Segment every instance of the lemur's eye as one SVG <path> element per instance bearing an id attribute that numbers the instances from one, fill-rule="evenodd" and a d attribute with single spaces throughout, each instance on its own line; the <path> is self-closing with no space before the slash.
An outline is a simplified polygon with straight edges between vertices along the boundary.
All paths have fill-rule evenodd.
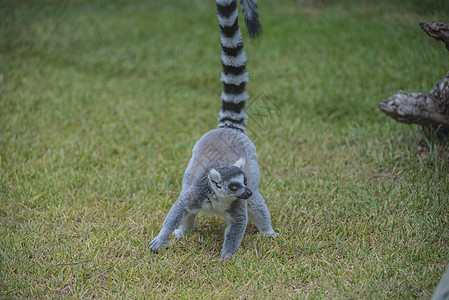
<path id="1" fill-rule="evenodd" d="M 238 190 L 241 186 L 239 183 L 232 183 L 227 187 L 231 190 L 234 191 Z"/>
<path id="2" fill-rule="evenodd" d="M 245 187 L 247 184 L 247 180 L 245 180 L 244 183 Z"/>

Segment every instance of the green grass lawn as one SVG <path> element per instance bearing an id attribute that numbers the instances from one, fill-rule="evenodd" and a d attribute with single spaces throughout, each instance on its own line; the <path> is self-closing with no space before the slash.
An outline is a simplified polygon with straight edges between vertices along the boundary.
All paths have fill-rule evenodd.
<path id="1" fill-rule="evenodd" d="M 0 0 L 0 298 L 111 298 L 285 298 L 429 298 L 449 261 L 449 192 L 447 156 L 437 146 L 422 137 L 418 127 L 399 124 L 381 113 L 376 104 L 401 89 L 410 92 L 427 92 L 449 69 L 448 51 L 418 28 L 419 21 L 447 21 L 447 5 L 441 1 L 408 1 L 404 7 L 400 1 L 369 2 L 323 1 L 311 5 L 296 0 L 258 1 L 264 33 L 257 41 L 250 41 L 244 32 L 251 81 L 248 86 L 250 96 L 248 133 L 258 149 L 261 178 L 260 188 L 272 214 L 274 229 L 282 234 L 276 239 L 260 237 L 254 225 L 250 223 L 239 251 L 231 261 L 219 261 L 225 221 L 219 218 L 200 216 L 194 233 L 179 241 L 171 240 L 170 248 L 155 255 L 149 252 L 148 243 L 158 233 L 167 212 L 181 190 L 181 179 L 196 139 L 216 126 L 220 102 L 220 44 L 214 1 L 187 0 L 77 1 L 30 1 Z"/>

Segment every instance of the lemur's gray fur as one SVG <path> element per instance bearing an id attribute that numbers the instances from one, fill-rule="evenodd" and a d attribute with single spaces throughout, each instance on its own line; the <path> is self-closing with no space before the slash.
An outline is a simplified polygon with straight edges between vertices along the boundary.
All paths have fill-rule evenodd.
<path id="1" fill-rule="evenodd" d="M 238 8 L 235 0 L 217 0 L 217 15 L 219 20 L 221 36 L 223 69 L 221 80 L 224 85 L 222 96 L 222 108 L 219 114 L 219 123 L 218 128 L 210 131 L 202 136 L 193 148 L 192 157 L 188 165 L 182 180 L 182 191 L 170 210 L 157 237 L 150 242 L 150 249 L 155 253 L 163 245 L 168 248 L 168 238 L 173 232 L 178 239 L 189 231 L 194 229 L 197 214 L 201 211 L 206 214 L 215 214 L 223 216 L 227 223 L 221 256 L 226 259 L 231 257 L 235 254 L 239 247 L 246 229 L 248 217 L 258 228 L 261 234 L 271 236 L 279 236 L 272 228 L 270 214 L 263 198 L 258 190 L 259 178 L 259 171 L 255 146 L 246 134 L 246 116 L 245 104 L 248 97 L 245 87 L 249 77 L 245 70 L 246 60 L 240 29 L 238 25 Z M 251 37 L 255 36 L 261 31 L 256 4 L 256 0 L 241 0 L 248 31 Z"/>

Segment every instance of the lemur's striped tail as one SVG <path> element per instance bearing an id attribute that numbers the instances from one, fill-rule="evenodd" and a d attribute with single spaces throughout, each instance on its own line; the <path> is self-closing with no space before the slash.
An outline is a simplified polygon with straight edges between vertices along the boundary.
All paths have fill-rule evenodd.
<path id="1" fill-rule="evenodd" d="M 217 13 L 220 27 L 222 51 L 222 59 L 223 69 L 221 77 L 223 84 L 223 90 L 221 95 L 222 107 L 219 116 L 219 128 L 232 128 L 246 133 L 246 124 L 247 116 L 245 108 L 245 104 L 249 96 L 246 90 L 246 84 L 248 81 L 248 74 L 245 69 L 246 67 L 246 56 L 243 47 L 242 35 L 238 23 L 238 9 L 236 0 L 217 0 Z M 255 37 L 262 30 L 258 18 L 256 0 L 241 0 L 241 4 L 243 10 L 248 31 L 251 37 Z"/>

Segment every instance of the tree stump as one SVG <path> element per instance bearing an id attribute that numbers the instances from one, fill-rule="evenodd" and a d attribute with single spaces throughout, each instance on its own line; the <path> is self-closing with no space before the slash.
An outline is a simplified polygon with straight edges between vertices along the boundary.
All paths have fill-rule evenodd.
<path id="1" fill-rule="evenodd" d="M 443 41 L 445 44 L 447 50 L 449 50 L 449 24 L 447 24 L 439 22 L 430 22 L 426 23 L 422 22 L 419 24 L 424 31 L 430 36 L 434 38 L 438 41 Z"/>
<path id="2" fill-rule="evenodd" d="M 446 133 L 449 132 L 449 71 L 445 78 L 441 79 L 427 94 L 417 93 L 408 93 L 401 91 L 394 95 L 379 103 L 379 109 L 397 121 L 409 124 L 417 124 L 427 128 L 431 128 L 440 129 Z M 449 50 L 449 24 L 437 22 L 430 22 L 428 23 L 420 23 L 421 28 L 430 36 L 445 43 L 447 49 Z"/>

